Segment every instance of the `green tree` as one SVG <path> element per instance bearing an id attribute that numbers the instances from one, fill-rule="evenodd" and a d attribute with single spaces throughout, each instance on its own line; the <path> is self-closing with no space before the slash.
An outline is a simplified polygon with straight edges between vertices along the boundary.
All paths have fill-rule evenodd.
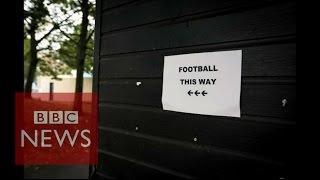
<path id="1" fill-rule="evenodd" d="M 74 33 L 72 34 L 67 35 L 68 39 L 59 43 L 61 48 L 58 50 L 56 58 L 59 59 L 68 65 L 70 68 L 75 69 L 77 68 L 77 43 L 79 42 L 80 32 L 80 24 L 75 27 Z M 91 35 L 88 40 L 87 44 L 86 45 L 86 51 L 84 65 L 84 72 L 91 74 L 92 74 L 93 64 L 93 51 L 94 43 L 93 36 Z"/>
<path id="2" fill-rule="evenodd" d="M 83 91 L 83 74 L 85 67 L 86 52 L 88 48 L 87 47 L 88 42 L 89 42 L 94 31 L 92 29 L 91 33 L 87 32 L 90 25 L 89 22 L 89 16 L 94 14 L 94 4 L 88 0 L 84 0 L 80 1 L 80 5 L 82 14 L 82 22 L 81 20 L 79 39 L 77 43 L 77 51 L 76 55 L 77 61 L 77 70 L 76 85 L 75 92 L 78 93 L 82 93 Z M 77 99 L 76 101 L 77 105 L 81 103 L 77 103 Z M 81 99 L 78 100 L 81 101 Z"/>
<path id="3" fill-rule="evenodd" d="M 26 76 L 25 92 L 32 92 L 32 84 L 35 78 L 37 66 L 40 60 L 39 56 L 39 52 L 44 49 L 40 49 L 39 45 L 46 39 L 56 30 L 68 24 L 64 24 L 72 15 L 70 15 L 64 19 L 59 19 L 57 14 L 53 14 L 53 15 L 49 13 L 48 7 L 53 4 L 60 5 L 59 7 L 61 12 L 67 12 L 65 8 L 67 8 L 71 3 L 67 0 L 25 0 L 24 12 L 25 30 L 25 37 L 27 37 L 29 43 L 28 50 L 29 48 L 28 54 L 29 58 L 24 59 L 29 62 L 28 65 L 28 70 Z M 46 28 L 51 25 L 51 28 L 47 31 Z M 41 34 L 43 35 L 39 38 L 36 37 Z M 46 63 L 41 63 L 43 67 Z M 77 9 L 72 10 L 77 12 Z M 49 48 L 46 49 L 49 50 Z"/>
<path id="4" fill-rule="evenodd" d="M 65 74 L 69 74 L 71 73 L 71 69 L 67 64 L 62 61 L 58 59 L 55 59 L 53 55 L 51 53 L 49 54 L 43 54 L 41 57 L 41 61 L 39 61 L 37 74 L 41 75 L 50 76 L 53 78 L 51 79 L 61 80 L 58 76 L 58 75 Z"/>
<path id="5" fill-rule="evenodd" d="M 37 65 L 36 71 L 35 75 L 40 75 L 51 76 L 53 80 L 54 79 L 59 80 L 58 75 L 65 74 L 70 74 L 73 67 L 68 66 L 68 64 L 63 61 L 62 62 L 56 54 L 60 54 L 52 50 L 46 53 L 38 53 L 40 54 L 38 57 L 39 61 Z M 30 62 L 30 39 L 26 38 L 24 40 L 24 77 L 27 77 L 27 73 L 29 68 Z"/>
<path id="6" fill-rule="evenodd" d="M 79 6 L 80 8 L 82 19 L 81 17 L 81 22 L 79 25 L 74 27 L 74 33 L 71 34 L 66 32 L 60 28 L 61 33 L 63 33 L 69 40 L 62 43 L 61 48 L 59 52 L 62 59 L 71 67 L 76 67 L 77 73 L 76 78 L 76 82 L 75 93 L 83 93 L 83 75 L 84 71 L 89 72 L 92 70 L 93 58 L 93 38 L 92 38 L 94 31 L 93 26 L 88 19 L 94 17 L 94 1 L 84 0 L 77 0 L 72 3 L 72 6 Z M 82 97 L 80 96 L 76 96 L 75 103 L 75 109 L 81 111 Z M 75 62 L 72 60 L 75 58 Z"/>

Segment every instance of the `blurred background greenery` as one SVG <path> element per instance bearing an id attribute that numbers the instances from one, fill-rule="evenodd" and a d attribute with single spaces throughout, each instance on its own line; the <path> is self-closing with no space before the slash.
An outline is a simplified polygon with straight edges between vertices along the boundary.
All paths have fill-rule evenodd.
<path id="1" fill-rule="evenodd" d="M 37 81 L 37 77 L 46 76 L 53 80 L 63 80 L 58 76 L 63 75 L 71 74 L 72 71 L 76 72 L 73 92 L 83 92 L 83 77 L 84 73 L 91 75 L 93 69 L 94 27 L 95 0 L 24 0 L 24 66 L 25 88 L 25 92 L 33 92 L 33 86 Z"/>

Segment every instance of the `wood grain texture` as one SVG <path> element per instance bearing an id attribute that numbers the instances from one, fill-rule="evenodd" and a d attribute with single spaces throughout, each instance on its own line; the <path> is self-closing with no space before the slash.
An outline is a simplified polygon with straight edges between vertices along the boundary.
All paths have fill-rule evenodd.
<path id="1" fill-rule="evenodd" d="M 193 138 L 197 137 L 199 144 L 206 145 L 249 153 L 258 155 L 281 161 L 287 161 L 290 157 L 288 153 L 293 141 L 287 140 L 293 138 L 293 133 L 295 129 L 295 122 L 282 121 L 280 118 L 273 121 L 267 121 L 266 118 L 245 116 L 240 119 L 238 118 L 199 115 L 165 111 L 160 108 L 140 108 L 135 106 L 108 104 L 102 104 L 100 107 L 101 116 L 100 117 L 102 127 L 110 127 L 143 133 L 159 137 L 163 137 L 180 141 L 193 142 Z M 177 132 L 177 127 L 181 130 Z"/>
<path id="2" fill-rule="evenodd" d="M 113 153 L 107 152 L 99 152 L 100 162 L 106 162 L 99 164 L 100 173 L 107 174 L 112 177 L 118 177 L 114 179 L 130 179 L 133 177 L 136 179 L 160 179 L 158 180 L 167 179 L 181 180 L 184 179 L 197 179 L 189 175 L 170 170 L 159 166 L 144 162 L 135 160 L 135 159 Z"/>
<path id="3" fill-rule="evenodd" d="M 164 0 L 151 0 L 144 3 L 140 3 L 126 8 L 122 8 L 118 10 L 114 11 L 106 12 L 103 15 L 103 27 L 102 31 L 105 32 L 113 31 L 130 27 L 161 21 L 169 19 L 172 20 L 172 19 L 189 15 L 196 14 L 209 11 L 212 12 L 219 12 L 230 8 L 235 9 L 240 8 L 246 5 L 250 5 L 254 4 L 247 0 L 231 1 L 233 0 L 220 0 L 216 1 L 208 0 L 202 0 L 200 4 L 198 0 L 184 0 L 182 4 L 180 1 Z"/>
<path id="4" fill-rule="evenodd" d="M 290 3 L 287 3 L 275 6 L 251 10 L 239 13 L 235 13 L 209 18 L 191 21 L 165 26 L 142 29 L 137 28 L 137 29 L 131 31 L 121 32 L 103 36 L 101 42 L 101 55 L 115 54 L 142 51 L 189 46 L 201 45 L 213 43 L 220 43 L 234 41 L 239 41 L 277 36 L 287 35 L 296 33 L 295 23 L 295 4 Z"/>
<path id="5" fill-rule="evenodd" d="M 101 15 L 102 7 L 101 0 L 97 0 L 96 2 L 95 23 L 94 47 L 94 54 L 93 75 L 93 79 L 92 92 L 97 93 L 99 92 L 99 82 L 100 76 L 99 72 L 100 66 L 100 47 L 101 41 L 100 37 L 101 31 Z"/>
<path id="6" fill-rule="evenodd" d="M 166 167 L 171 170 L 200 178 L 213 178 L 224 179 L 233 177 L 247 177 L 250 179 L 258 178 L 259 179 L 265 179 L 274 178 L 281 175 L 281 171 L 285 171 L 284 166 L 282 163 L 275 162 L 262 159 L 242 153 L 238 153 L 210 148 L 203 148 L 197 145 L 188 144 L 184 145 L 174 143 L 146 137 L 133 133 L 121 133 L 107 130 L 109 131 L 99 131 L 105 138 L 105 142 L 101 142 L 101 148 L 107 147 L 109 152 L 116 152 L 121 155 L 135 159 L 142 159 L 152 164 L 155 164 L 160 167 Z M 270 174 L 270 171 L 278 173 Z"/>
<path id="7" fill-rule="evenodd" d="M 295 100 L 296 92 L 295 94 L 296 86 L 293 84 L 243 84 L 241 88 L 241 109 L 242 115 L 253 115 L 271 117 L 291 118 L 295 116 Z M 133 80 L 115 80 L 102 82 L 100 85 L 100 90 L 99 94 L 100 98 L 100 102 L 108 102 L 128 104 L 162 107 L 161 99 L 162 93 L 162 79 L 141 79 Z M 282 106 L 282 99 L 286 99 L 288 103 L 284 109 Z M 143 82 L 141 86 L 136 86 L 137 81 Z"/>
<path id="8" fill-rule="evenodd" d="M 102 1 L 102 10 L 105 10 L 118 7 L 122 5 L 124 5 L 128 3 L 138 1 L 136 0 L 99 0 Z"/>
<path id="9" fill-rule="evenodd" d="M 95 48 L 95 60 L 94 85 L 99 94 L 99 163 L 97 171 L 104 177 L 113 177 L 117 179 L 222 179 L 274 179 L 294 177 L 292 170 L 295 157 L 296 123 L 296 3 L 289 1 L 268 1 L 251 2 L 244 0 L 235 1 L 207 0 L 185 0 L 181 1 L 165 0 L 101 0 L 101 8 L 98 12 Z M 223 117 L 164 111 L 161 104 L 163 64 L 164 56 L 182 54 L 231 50 L 243 49 L 241 100 L 241 118 Z M 287 102 L 285 107 L 281 104 L 285 98 Z M 140 86 L 136 86 L 137 81 L 143 82 Z"/>
<path id="10" fill-rule="evenodd" d="M 242 46 L 235 48 L 222 49 L 212 48 L 207 48 L 202 50 L 198 47 L 191 50 L 190 49 L 184 50 L 178 50 L 174 49 L 161 51 L 132 54 L 103 58 L 100 63 L 101 67 L 100 78 L 103 79 L 130 78 L 160 78 L 163 74 L 163 62 L 164 56 L 187 53 L 194 52 L 192 53 L 201 52 L 211 52 L 225 50 L 231 50 L 240 49 L 243 51 L 242 70 L 242 76 L 257 76 L 255 77 L 264 76 L 296 76 L 296 43 L 286 43 L 284 44 L 273 44 L 256 46 L 250 47 Z"/>

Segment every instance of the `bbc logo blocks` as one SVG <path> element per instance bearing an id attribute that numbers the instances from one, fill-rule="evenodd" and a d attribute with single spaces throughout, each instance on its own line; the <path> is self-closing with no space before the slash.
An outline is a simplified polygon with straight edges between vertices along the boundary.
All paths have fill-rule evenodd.
<path id="1" fill-rule="evenodd" d="M 34 124 L 78 124 L 78 111 L 34 111 Z"/>
<path id="2" fill-rule="evenodd" d="M 16 93 L 15 114 L 15 161 L 17 165 L 97 165 L 98 161 L 98 110 L 98 99 L 96 93 L 54 93 L 55 98 L 51 101 L 47 101 L 51 93 Z M 82 98 L 82 101 L 75 101 L 77 96 Z M 35 97 L 30 100 L 30 96 Z"/>

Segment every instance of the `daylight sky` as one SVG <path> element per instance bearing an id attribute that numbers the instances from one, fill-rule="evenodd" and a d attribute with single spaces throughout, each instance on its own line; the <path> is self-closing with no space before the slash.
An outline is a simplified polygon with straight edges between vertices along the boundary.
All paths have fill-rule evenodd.
<path id="1" fill-rule="evenodd" d="M 54 4 L 48 5 L 48 1 L 44 0 L 44 2 L 43 2 L 48 8 L 50 14 L 53 19 L 54 22 L 59 22 L 59 24 L 63 24 L 67 23 L 62 21 L 67 18 L 65 17 L 71 16 L 68 21 L 72 22 L 73 26 L 75 26 L 81 24 L 81 20 L 82 16 L 81 12 L 75 13 L 70 9 L 67 10 L 67 14 L 64 14 L 60 9 L 61 5 Z M 52 28 L 52 24 L 48 24 L 44 26 L 43 26 L 41 31 L 37 32 L 36 37 L 38 40 Z M 60 37 L 60 40 L 65 40 L 68 38 L 64 36 L 61 36 L 61 34 L 59 30 L 55 30 L 50 36 L 49 38 L 58 37 Z M 48 47 L 49 43 L 49 41 L 45 39 L 39 44 L 38 48 L 40 49 Z M 65 32 L 69 33 L 73 33 L 73 28 L 69 26 L 61 26 L 60 28 Z M 24 10 L 28 11 L 32 5 L 32 3 L 30 3 L 30 0 L 26 0 L 25 2 L 24 0 Z M 90 17 L 89 18 L 89 22 L 90 26 L 89 28 L 91 31 L 94 27 L 94 18 Z M 58 50 L 60 47 L 59 43 L 52 43 L 51 46 L 54 50 Z M 89 0 L 89 2 L 91 2 L 95 3 L 95 0 Z"/>

